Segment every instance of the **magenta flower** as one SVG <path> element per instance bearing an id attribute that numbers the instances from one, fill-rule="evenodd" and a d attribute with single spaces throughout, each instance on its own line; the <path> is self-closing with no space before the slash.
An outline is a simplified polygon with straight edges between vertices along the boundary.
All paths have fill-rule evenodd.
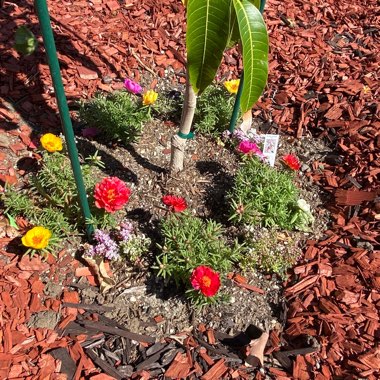
<path id="1" fill-rule="evenodd" d="M 82 135 L 83 137 L 87 137 L 91 138 L 97 136 L 101 132 L 98 128 L 94 127 L 87 127 L 89 128 L 84 128 L 82 131 Z"/>
<path id="2" fill-rule="evenodd" d="M 128 91 L 134 94 L 138 94 L 142 92 L 142 88 L 139 84 L 135 82 L 130 79 L 126 78 L 124 82 L 124 86 L 127 90 Z"/>
<path id="3" fill-rule="evenodd" d="M 255 154 L 259 156 L 262 156 L 263 153 L 262 152 L 258 146 L 254 143 L 248 140 L 244 140 L 239 143 L 238 148 L 239 151 L 244 154 Z"/>

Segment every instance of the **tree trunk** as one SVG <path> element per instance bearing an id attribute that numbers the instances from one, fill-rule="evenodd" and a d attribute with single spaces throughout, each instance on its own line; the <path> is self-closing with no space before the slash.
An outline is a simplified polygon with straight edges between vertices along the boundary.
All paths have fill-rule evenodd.
<path id="1" fill-rule="evenodd" d="M 186 88 L 183 109 L 181 118 L 180 129 L 180 133 L 187 136 L 190 132 L 192 124 L 196 106 L 196 95 L 191 85 L 190 84 L 188 75 L 187 74 Z M 177 133 L 171 137 L 171 153 L 170 172 L 175 173 L 183 170 L 184 154 L 186 146 L 187 139 L 180 137 Z"/>

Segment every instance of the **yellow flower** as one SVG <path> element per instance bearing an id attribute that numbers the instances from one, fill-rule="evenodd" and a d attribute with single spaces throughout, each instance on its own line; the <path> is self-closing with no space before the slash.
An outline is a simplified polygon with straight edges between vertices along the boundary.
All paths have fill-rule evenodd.
<path id="1" fill-rule="evenodd" d="M 226 81 L 225 80 L 224 85 L 228 91 L 232 94 L 236 94 L 238 91 L 239 85 L 240 83 L 240 79 L 236 79 L 234 80 Z"/>
<path id="2" fill-rule="evenodd" d="M 363 90 L 362 90 L 365 95 L 369 94 L 370 92 L 371 94 L 371 88 L 369 86 L 365 85 L 363 85 Z"/>
<path id="3" fill-rule="evenodd" d="M 51 231 L 41 226 L 37 226 L 28 231 L 22 238 L 21 240 L 23 245 L 30 248 L 35 249 L 42 249 L 46 248 L 52 235 Z"/>
<path id="4" fill-rule="evenodd" d="M 51 133 L 46 133 L 48 134 L 45 134 L 41 137 L 40 141 L 44 149 L 45 149 L 49 152 L 54 153 L 52 152 L 60 151 L 63 149 L 62 140 L 61 138 Z"/>
<path id="5" fill-rule="evenodd" d="M 153 90 L 148 90 L 147 92 L 143 94 L 143 105 L 149 105 L 154 104 L 158 97 L 158 93 Z"/>

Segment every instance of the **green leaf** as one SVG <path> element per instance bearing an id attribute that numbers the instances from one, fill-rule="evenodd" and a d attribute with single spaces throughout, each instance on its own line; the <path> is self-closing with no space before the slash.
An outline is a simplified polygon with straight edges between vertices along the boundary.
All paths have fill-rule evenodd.
<path id="1" fill-rule="evenodd" d="M 239 41 L 240 37 L 236 14 L 233 4 L 233 1 L 231 1 L 229 7 L 229 33 L 227 47 L 229 48 L 233 46 Z"/>
<path id="2" fill-rule="evenodd" d="M 261 0 L 251 0 L 250 2 L 258 9 L 260 10 L 261 2 Z"/>
<path id="3" fill-rule="evenodd" d="M 229 25 L 229 35 L 227 47 L 229 48 L 233 46 L 240 40 L 240 36 L 238 24 L 236 16 L 236 13 L 233 5 L 233 1 L 231 1 L 230 4 Z M 250 1 L 256 8 L 260 9 L 261 4 L 261 0 L 250 0 Z"/>
<path id="4" fill-rule="evenodd" d="M 187 28 L 186 37 L 188 68 L 190 83 L 196 94 L 200 93 L 213 81 L 223 56 L 223 52 L 227 44 L 229 32 L 228 26 L 229 22 L 229 10 L 230 0 L 189 0 L 187 7 Z"/>
<path id="5" fill-rule="evenodd" d="M 23 26 L 22 26 L 17 29 L 17 30 L 15 34 L 15 42 L 14 47 L 20 54 L 29 55 L 34 52 L 36 48 L 38 43 L 37 40 L 34 35 L 27 27 Z"/>
<path id="6" fill-rule="evenodd" d="M 252 2 L 248 0 L 233 0 L 238 22 L 243 51 L 244 82 L 241 101 L 241 108 L 243 113 L 247 112 L 260 97 L 266 84 L 268 73 L 268 51 L 269 41 L 265 23 L 260 12 Z"/>
<path id="7" fill-rule="evenodd" d="M 19 229 L 16 221 L 10 214 L 6 213 L 5 214 L 7 217 L 9 221 L 9 225 L 17 230 Z"/>

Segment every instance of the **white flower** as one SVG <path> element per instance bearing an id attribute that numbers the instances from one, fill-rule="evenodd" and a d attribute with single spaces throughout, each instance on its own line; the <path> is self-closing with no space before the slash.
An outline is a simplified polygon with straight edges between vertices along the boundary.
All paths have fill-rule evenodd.
<path id="1" fill-rule="evenodd" d="M 304 214 L 303 218 L 301 215 L 301 225 L 307 226 L 313 223 L 315 219 L 311 212 L 311 208 L 309 204 L 303 199 L 299 199 L 297 202 L 297 204 L 299 208 Z"/>
<path id="2" fill-rule="evenodd" d="M 297 202 L 298 207 L 303 211 L 306 213 L 311 213 L 311 209 L 310 205 L 306 202 L 307 201 L 303 199 L 299 199 Z"/>

